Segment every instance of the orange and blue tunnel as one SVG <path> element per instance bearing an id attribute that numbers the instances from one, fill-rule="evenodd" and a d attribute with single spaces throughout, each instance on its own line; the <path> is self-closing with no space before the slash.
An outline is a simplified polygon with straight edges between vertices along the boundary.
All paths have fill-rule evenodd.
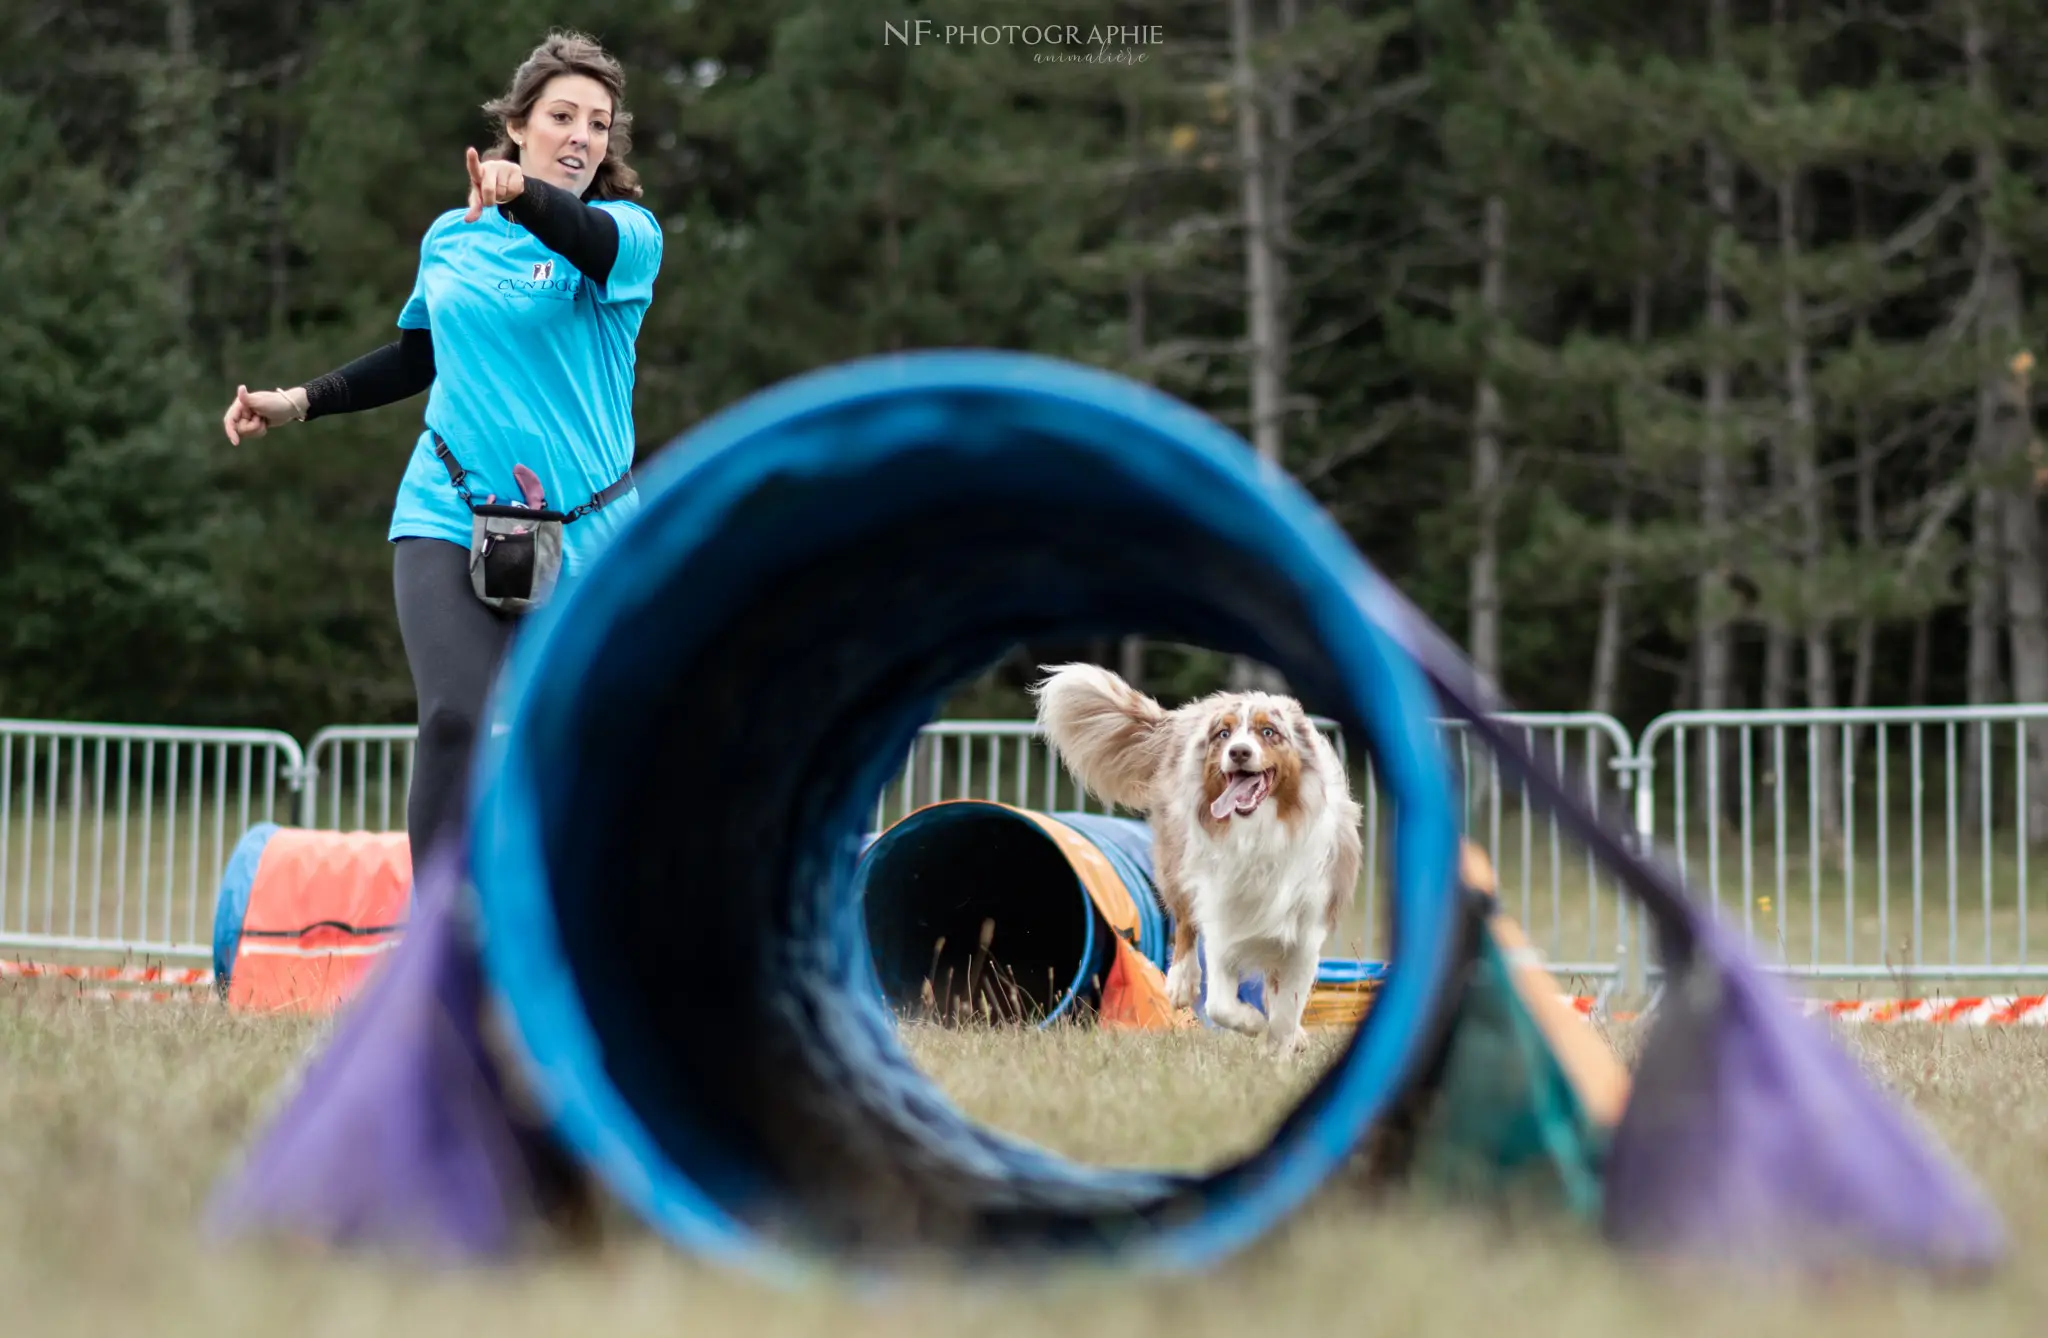
<path id="1" fill-rule="evenodd" d="M 289 827 L 269 820 L 252 825 L 229 854 L 218 890 L 214 912 L 212 967 L 215 989 L 232 1008 L 262 1011 L 331 1012 L 356 994 L 384 956 L 399 947 L 409 918 L 412 884 L 408 842 L 404 832 L 332 831 Z"/>
<path id="2" fill-rule="evenodd" d="M 940 1255 L 969 1267 L 1069 1259 L 1143 1270 L 1200 1270 L 1266 1237 L 1333 1180 L 1390 1121 L 1429 1131 L 1450 1077 L 1491 1071 L 1473 1057 L 1490 956 L 1484 899 L 1460 884 L 1458 811 L 1438 721 L 1452 711 L 1643 901 L 1657 925 L 1665 992 L 1625 1112 L 1598 1154 L 1596 1213 L 1611 1239 L 1644 1249 L 1796 1251 L 1819 1236 L 1903 1261 L 1983 1264 L 2004 1248 L 1995 1214 L 1827 1039 L 1782 1003 L 1657 859 L 1601 825 L 1570 785 L 1490 721 L 1497 707 L 1453 647 L 1384 580 L 1305 491 L 1216 420 L 1147 385 L 1059 359 L 960 349 L 864 359 L 797 377 L 733 404 L 676 440 L 642 471 L 638 514 L 519 629 L 495 683 L 462 817 L 421 859 L 406 936 L 344 1013 L 211 1207 L 213 1225 L 455 1260 L 513 1254 L 584 1194 L 607 1198 L 684 1252 L 770 1278 L 805 1279 L 820 1263 L 867 1274 Z M 1081 1165 L 973 1122 L 912 1062 L 886 994 L 915 967 L 870 939 L 863 895 L 892 895 L 861 858 L 875 804 L 920 729 L 956 689 L 1020 644 L 1133 632 L 1270 664 L 1372 764 L 1390 816 L 1385 971 L 1331 1063 L 1262 1146 L 1204 1171 Z M 1044 908 L 1080 940 L 1084 976 L 1105 962 L 1079 898 Z M 1110 935 L 1155 970 L 1143 909 Z M 1091 844 L 1112 864 L 1131 848 L 1107 834 Z M 1515 1014 L 1496 1010 L 1498 1037 L 1524 1034 Z"/>
<path id="3" fill-rule="evenodd" d="M 1154 880 L 1151 830 L 1139 819 L 1079 811 L 1042 812 L 984 799 L 952 799 L 919 807 L 868 840 L 854 875 L 878 991 L 893 1011 L 957 1019 L 963 1015 L 1048 1026 L 1082 1017 L 1108 1025 L 1154 1030 L 1179 1024 L 1163 990 L 1174 934 Z M 1309 1026 L 1356 1022 L 1385 971 L 1385 964 L 1350 958 L 1325 958 L 1304 1020 Z M 1264 1011 L 1264 983 L 1254 976 L 1239 983 L 1239 998 Z M 1208 979 L 1203 977 L 1192 1021 L 1204 1021 Z"/>

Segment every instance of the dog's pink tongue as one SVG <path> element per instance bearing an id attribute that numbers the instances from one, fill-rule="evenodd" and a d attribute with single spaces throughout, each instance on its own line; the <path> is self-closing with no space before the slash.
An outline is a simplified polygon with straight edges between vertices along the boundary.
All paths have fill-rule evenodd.
<path id="1" fill-rule="evenodd" d="M 1255 787 L 1261 778 L 1255 773 L 1245 773 L 1236 777 L 1226 789 L 1212 804 L 1211 817 L 1218 820 L 1226 819 L 1235 808 L 1238 798 Z"/>

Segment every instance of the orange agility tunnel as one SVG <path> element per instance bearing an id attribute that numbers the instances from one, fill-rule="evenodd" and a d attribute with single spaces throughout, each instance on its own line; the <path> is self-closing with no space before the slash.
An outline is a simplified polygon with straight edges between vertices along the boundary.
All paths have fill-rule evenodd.
<path id="1" fill-rule="evenodd" d="M 231 1007 L 250 1010 L 330 1012 L 352 997 L 370 972 L 401 939 L 410 910 L 412 883 L 409 843 L 405 832 L 343 831 L 291 828 L 269 821 L 252 827 L 237 844 L 224 872 L 214 912 L 213 963 L 216 987 Z"/>

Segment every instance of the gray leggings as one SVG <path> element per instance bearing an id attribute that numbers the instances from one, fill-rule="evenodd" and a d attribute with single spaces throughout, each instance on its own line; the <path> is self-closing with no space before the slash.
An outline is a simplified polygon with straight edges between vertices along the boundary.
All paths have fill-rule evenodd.
<path id="1" fill-rule="evenodd" d="M 474 742 L 493 675 L 517 623 L 477 600 L 468 571 L 468 547 L 437 539 L 403 538 L 393 544 L 395 607 L 417 697 L 419 727 L 407 816 L 413 867 L 419 869 L 436 829 L 458 816 Z"/>

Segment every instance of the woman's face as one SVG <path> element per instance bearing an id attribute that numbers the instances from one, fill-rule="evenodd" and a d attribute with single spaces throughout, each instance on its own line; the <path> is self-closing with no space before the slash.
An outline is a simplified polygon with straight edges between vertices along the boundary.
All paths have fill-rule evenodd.
<path id="1" fill-rule="evenodd" d="M 604 85 L 584 75 L 557 75 L 544 86 L 524 124 L 510 128 L 522 172 L 545 181 L 580 197 L 591 183 L 607 151 L 613 110 L 610 96 Z"/>

